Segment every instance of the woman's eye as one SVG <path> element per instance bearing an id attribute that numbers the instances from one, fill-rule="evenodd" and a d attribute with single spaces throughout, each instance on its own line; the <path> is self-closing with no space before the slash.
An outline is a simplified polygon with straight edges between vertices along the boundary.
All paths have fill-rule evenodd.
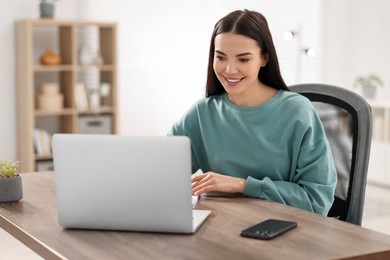
<path id="1" fill-rule="evenodd" d="M 247 58 L 242 58 L 238 60 L 242 63 L 245 63 L 249 61 L 249 59 Z"/>
<path id="2" fill-rule="evenodd" d="M 221 56 L 219 56 L 219 55 L 214 58 L 217 60 L 221 60 L 221 61 L 225 60 L 225 57 Z"/>

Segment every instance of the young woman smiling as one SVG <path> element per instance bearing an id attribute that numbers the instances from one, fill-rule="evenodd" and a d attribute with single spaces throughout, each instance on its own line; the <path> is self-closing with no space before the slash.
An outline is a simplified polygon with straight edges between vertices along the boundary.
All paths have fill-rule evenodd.
<path id="1" fill-rule="evenodd" d="M 192 169 L 194 173 L 200 169 L 204 173 L 192 176 L 193 194 L 198 195 L 210 192 L 237 193 L 252 197 L 271 200 L 317 213 L 326 215 L 332 204 L 337 178 L 331 152 L 321 123 L 310 101 L 301 95 L 290 92 L 281 75 L 275 48 L 265 17 L 258 12 L 245 10 L 231 12 L 216 23 L 211 39 L 206 90 L 206 98 L 198 101 L 170 130 L 169 135 L 184 135 L 190 137 L 192 148 Z"/>

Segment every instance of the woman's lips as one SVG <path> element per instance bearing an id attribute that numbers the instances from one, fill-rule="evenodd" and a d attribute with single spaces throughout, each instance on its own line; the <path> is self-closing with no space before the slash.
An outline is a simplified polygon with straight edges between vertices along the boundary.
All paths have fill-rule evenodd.
<path id="1" fill-rule="evenodd" d="M 225 81 L 226 82 L 228 86 L 235 86 L 239 84 L 243 78 L 230 78 L 224 77 Z"/>

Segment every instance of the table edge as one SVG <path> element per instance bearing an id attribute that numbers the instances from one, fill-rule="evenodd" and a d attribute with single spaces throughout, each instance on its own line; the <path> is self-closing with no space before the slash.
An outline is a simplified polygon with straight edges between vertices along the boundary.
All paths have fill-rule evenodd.
<path id="1" fill-rule="evenodd" d="M 36 238 L 24 230 L 20 228 L 14 224 L 2 215 L 0 215 L 0 227 L 2 228 L 16 239 L 23 243 L 26 246 L 39 255 L 45 259 L 67 259 L 65 257 Z"/>

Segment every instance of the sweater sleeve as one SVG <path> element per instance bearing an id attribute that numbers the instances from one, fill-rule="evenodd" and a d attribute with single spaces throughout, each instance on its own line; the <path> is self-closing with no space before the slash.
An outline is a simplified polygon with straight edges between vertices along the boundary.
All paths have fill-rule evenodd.
<path id="1" fill-rule="evenodd" d="M 291 172 L 290 181 L 273 180 L 268 177 L 259 180 L 249 176 L 243 193 L 248 196 L 271 200 L 324 215 L 326 216 L 333 202 L 334 196 L 334 192 L 337 180 L 337 175 L 329 145 L 326 139 L 323 138 L 306 148 L 300 148 L 298 155 L 294 164 L 296 169 Z M 312 130 L 302 139 L 302 144 L 313 142 Z"/>
<path id="2" fill-rule="evenodd" d="M 331 154 L 324 139 L 314 146 L 308 149 L 300 151 L 296 172 L 292 182 L 286 181 L 274 181 L 267 177 L 260 180 L 255 179 L 251 177 L 247 177 L 247 183 L 244 191 L 244 195 L 272 200 L 278 202 L 303 209 L 324 215 L 327 214 L 333 202 L 334 191 L 336 183 L 336 173 Z"/>

